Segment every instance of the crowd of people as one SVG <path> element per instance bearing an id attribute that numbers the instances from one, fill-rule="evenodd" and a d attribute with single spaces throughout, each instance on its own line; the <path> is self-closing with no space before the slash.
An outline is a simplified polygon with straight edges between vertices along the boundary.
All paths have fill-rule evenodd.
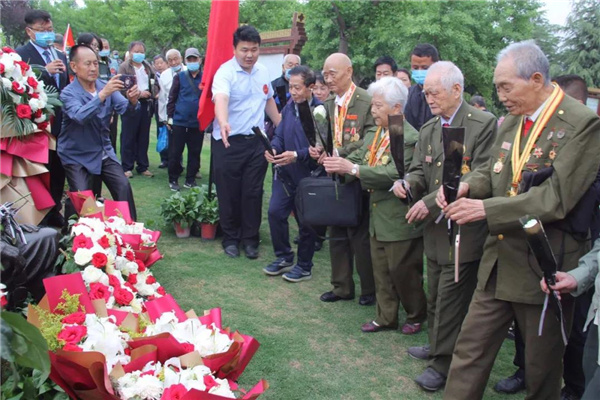
<path id="1" fill-rule="evenodd" d="M 400 68 L 390 56 L 378 57 L 373 66 L 375 80 L 366 90 L 353 83 L 352 59 L 336 52 L 311 69 L 296 54 L 284 57 L 281 77 L 271 82 L 266 67 L 258 62 L 262 37 L 254 27 L 245 25 L 234 31 L 232 58 L 219 67 L 212 84 L 215 117 L 212 128 L 211 149 L 225 256 L 239 257 L 241 248 L 248 259 L 258 259 L 264 183 L 269 163 L 274 167 L 268 219 L 275 260 L 263 268 L 264 274 L 297 283 L 312 278 L 313 255 L 328 234 L 331 263 L 331 289 L 320 296 L 321 302 L 353 301 L 357 291 L 353 276 L 355 268 L 360 278 L 359 305 L 376 305 L 374 319 L 360 327 L 366 335 L 394 328 L 409 336 L 423 331 L 427 322 L 427 343 L 407 349 L 410 356 L 428 362 L 414 382 L 427 391 L 444 390 L 444 399 L 482 399 L 494 360 L 512 323 L 516 324 L 516 373 L 494 386 L 499 392 L 514 393 L 526 389 L 528 398 L 593 399 L 600 393 L 598 326 L 600 318 L 598 271 L 599 243 L 589 252 L 598 233 L 600 118 L 586 107 L 587 87 L 578 76 L 550 77 L 548 59 L 532 40 L 511 44 L 498 54 L 493 83 L 508 114 L 498 122 L 480 95 L 464 101 L 465 80 L 459 66 L 441 59 L 438 50 L 431 44 L 416 44 L 410 56 L 410 70 Z M 65 176 L 71 191 L 91 189 L 100 197 L 98 182 L 104 181 L 114 200 L 128 200 L 133 218 L 137 215 L 130 180 L 135 169 L 140 176 L 150 177 L 148 150 L 151 120 L 157 118 L 157 134 L 166 127 L 169 137 L 168 150 L 161 153 L 161 168 L 168 168 L 170 190 L 179 191 L 184 147 L 188 150 L 184 187 L 197 186 L 203 137 L 197 118 L 201 89 L 203 56 L 196 48 L 170 50 L 148 62 L 144 42 L 133 41 L 120 65 L 105 39 L 82 33 L 67 57 L 55 48 L 51 15 L 36 9 L 25 17 L 30 42 L 17 50 L 26 62 L 45 65 L 44 82 L 58 89 L 64 106 L 56 115 L 51 132 L 58 138 L 57 156 L 50 159 L 51 184 L 57 205 L 44 223 L 61 226 L 60 202 Z M 295 197 L 302 179 L 335 174 L 345 182 L 360 181 L 362 210 L 359 223 L 352 227 L 307 225 L 299 218 Z M 540 218 L 559 266 L 554 289 L 579 296 L 562 295 L 562 308 L 570 335 L 569 346 L 562 341 L 560 322 L 546 311 L 541 269 L 528 248 L 519 219 L 528 214 Z M 447 204 L 443 188 L 444 152 L 442 136 L 445 127 L 465 127 L 464 150 L 457 200 Z M 321 139 L 310 145 L 298 109 L 306 101 L 312 109 L 324 108 L 333 151 Z M 405 176 L 400 176 L 390 153 L 390 117 L 403 114 Z M 288 219 L 293 214 L 300 229 L 295 253 L 290 240 Z M 267 150 L 251 128 L 266 126 L 273 151 Z M 121 115 L 120 160 L 116 154 L 116 120 Z M 427 264 L 427 294 L 423 286 L 424 257 Z M 400 305 L 406 313 L 406 320 L 399 321 Z M 131 85 L 122 77 L 136 77 Z"/>

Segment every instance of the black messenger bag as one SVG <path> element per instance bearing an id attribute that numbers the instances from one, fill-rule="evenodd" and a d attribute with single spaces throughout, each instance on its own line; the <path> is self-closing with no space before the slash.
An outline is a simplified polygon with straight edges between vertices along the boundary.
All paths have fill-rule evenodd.
<path id="1" fill-rule="evenodd" d="M 338 180 L 327 176 L 323 177 L 308 177 L 301 180 L 298 185 L 296 192 L 295 204 L 298 217 L 303 225 L 314 226 L 329 226 L 352 227 L 358 226 L 361 220 L 362 204 L 362 189 L 359 179 L 348 183 L 342 183 Z"/>

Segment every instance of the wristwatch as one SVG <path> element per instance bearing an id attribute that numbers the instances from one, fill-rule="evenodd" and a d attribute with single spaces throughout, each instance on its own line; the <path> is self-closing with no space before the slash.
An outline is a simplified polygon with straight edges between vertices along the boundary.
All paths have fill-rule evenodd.
<path id="1" fill-rule="evenodd" d="M 358 164 L 353 164 L 352 170 L 351 171 L 351 175 L 356 176 L 356 175 L 358 172 L 359 167 Z"/>
<path id="2" fill-rule="evenodd" d="M 294 156 L 294 161 L 297 160 L 298 156 L 297 152 L 295 151 L 293 152 Z"/>

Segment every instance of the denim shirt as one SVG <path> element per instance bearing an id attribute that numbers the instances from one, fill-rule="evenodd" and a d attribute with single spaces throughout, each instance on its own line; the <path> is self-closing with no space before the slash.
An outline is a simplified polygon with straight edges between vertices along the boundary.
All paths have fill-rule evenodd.
<path id="1" fill-rule="evenodd" d="M 68 165 L 82 165 L 92 174 L 99 175 L 101 172 L 102 160 L 108 157 L 118 162 L 114 149 L 111 144 L 109 136 L 110 128 L 110 121 L 113 110 L 122 115 L 139 107 L 139 103 L 134 107 L 120 92 L 114 92 L 102 102 L 98 96 L 94 96 L 83 88 L 77 79 L 76 79 L 61 92 L 60 99 L 63 104 L 63 116 L 61 133 L 58 138 L 57 151 L 62 163 Z M 107 83 L 100 80 L 96 80 L 96 92 L 99 93 Z"/>

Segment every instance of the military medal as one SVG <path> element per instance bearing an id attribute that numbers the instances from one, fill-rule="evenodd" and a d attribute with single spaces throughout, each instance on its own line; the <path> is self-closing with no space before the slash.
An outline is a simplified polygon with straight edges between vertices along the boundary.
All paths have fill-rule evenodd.
<path id="1" fill-rule="evenodd" d="M 502 146 L 500 147 L 504 150 L 508 150 L 506 151 L 510 150 L 511 146 L 511 144 L 512 143 L 504 141 L 506 142 L 503 142 Z"/>
<path id="2" fill-rule="evenodd" d="M 384 131 L 380 140 L 380 136 L 382 129 L 380 126 L 377 130 L 368 154 L 368 165 L 372 167 L 376 165 L 385 165 L 389 163 L 389 156 L 385 154 L 389 147 L 390 141 L 389 137 L 389 133 Z"/>
<path id="3" fill-rule="evenodd" d="M 386 155 L 384 155 L 381 159 L 381 161 L 383 165 L 387 165 L 389 162 L 389 157 Z"/>
<path id="4" fill-rule="evenodd" d="M 505 155 L 505 153 L 504 152 L 500 152 L 498 160 L 496 162 L 493 167 L 493 172 L 497 174 L 498 174 L 502 171 L 504 163 Z"/>
<path id="5" fill-rule="evenodd" d="M 432 154 L 432 149 L 431 145 L 428 145 L 428 154 Z"/>
<path id="6" fill-rule="evenodd" d="M 509 197 L 513 197 L 517 195 L 518 193 L 518 186 L 517 186 L 513 183 L 512 182 L 511 187 L 507 193 L 507 194 Z"/>
<path id="7" fill-rule="evenodd" d="M 351 137 L 350 134 L 344 134 L 343 139 L 345 141 L 349 141 Z"/>
<path id="8" fill-rule="evenodd" d="M 461 174 L 463 175 L 467 174 L 472 171 L 471 170 L 468 164 L 469 160 L 470 162 L 470 157 L 463 157 L 463 164 L 461 168 Z"/>
<path id="9" fill-rule="evenodd" d="M 552 143 L 552 150 L 550 151 L 548 156 L 550 160 L 554 160 L 555 159 L 557 154 L 556 151 L 556 147 L 558 147 L 558 143 Z"/>
<path id="10" fill-rule="evenodd" d="M 554 130 L 552 130 L 548 133 L 547 138 L 548 142 L 549 141 L 553 138 L 554 132 Z"/>
<path id="11" fill-rule="evenodd" d="M 558 140 L 559 139 L 565 138 L 564 137 L 566 133 L 564 129 L 562 129 L 558 131 L 556 136 L 557 136 Z"/>
<path id="12" fill-rule="evenodd" d="M 543 151 L 541 147 L 537 146 L 533 149 L 532 156 L 539 159 L 540 158 L 543 156 Z"/>
<path id="13" fill-rule="evenodd" d="M 428 156 L 425 157 L 425 162 L 430 164 L 432 161 L 432 157 L 428 155 Z"/>

